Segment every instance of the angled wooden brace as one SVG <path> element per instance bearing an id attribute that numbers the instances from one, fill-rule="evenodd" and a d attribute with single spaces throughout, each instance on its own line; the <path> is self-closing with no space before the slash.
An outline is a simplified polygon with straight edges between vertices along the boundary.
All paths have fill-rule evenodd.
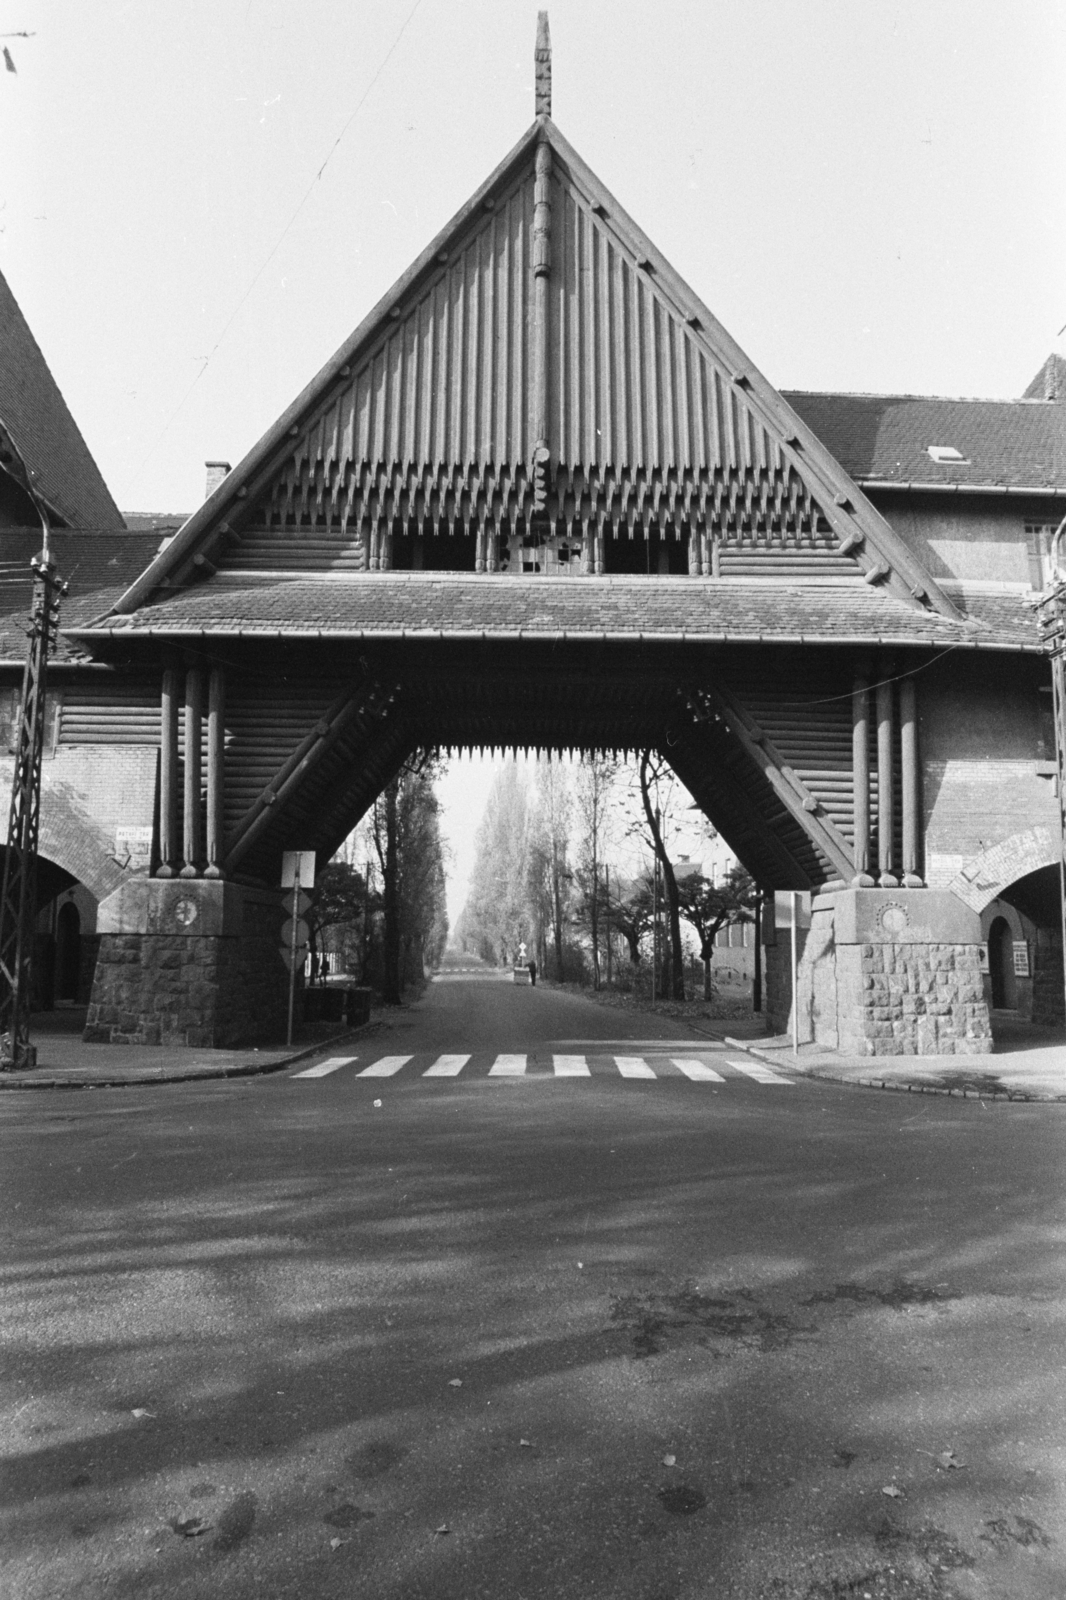
<path id="1" fill-rule="evenodd" d="M 396 694 L 386 697 L 379 685 L 363 685 L 338 697 L 284 762 L 268 785 L 238 823 L 228 842 L 224 870 L 228 875 L 271 823 L 277 805 L 283 805 L 313 768 L 332 747 L 350 723 L 360 714 L 384 715 Z"/>
<path id="2" fill-rule="evenodd" d="M 785 763 L 767 735 L 746 710 L 721 686 L 701 692 L 701 698 L 711 703 L 752 761 L 758 766 L 784 806 L 827 859 L 844 882 L 850 882 L 854 871 L 852 846 L 824 813 L 820 802 L 793 769 Z"/>
<path id="3" fill-rule="evenodd" d="M 712 777 L 702 778 L 698 769 L 701 758 L 714 760 L 712 751 L 692 752 L 693 766 L 687 766 L 683 743 L 660 751 L 744 864 L 744 842 L 750 839 L 763 854 L 774 862 L 780 878 L 773 887 L 809 889 L 814 886 L 810 875 L 771 826 L 756 811 L 751 798 L 722 762 L 714 762 Z M 721 818 L 701 797 L 709 788 L 712 794 L 717 787 L 726 805 L 742 822 L 721 827 Z M 691 745 L 697 736 L 690 733 L 684 742 Z"/>

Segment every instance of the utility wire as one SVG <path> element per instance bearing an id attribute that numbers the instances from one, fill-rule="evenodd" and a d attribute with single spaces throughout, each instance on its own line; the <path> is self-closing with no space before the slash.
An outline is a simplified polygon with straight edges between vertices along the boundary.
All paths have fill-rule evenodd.
<path id="1" fill-rule="evenodd" d="M 306 190 L 294 209 L 279 236 L 248 285 L 194 378 L 135 472 L 132 483 L 136 483 L 148 462 L 184 408 L 238 316 L 290 232 L 356 117 L 362 108 L 400 43 L 408 27 L 422 4 L 422 0 L 416 0 L 362 95 L 344 124 Z"/>

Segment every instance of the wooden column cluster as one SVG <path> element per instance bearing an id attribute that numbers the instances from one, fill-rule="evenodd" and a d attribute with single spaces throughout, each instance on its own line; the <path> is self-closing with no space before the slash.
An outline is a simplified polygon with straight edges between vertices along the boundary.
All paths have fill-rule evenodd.
<path id="1" fill-rule="evenodd" d="M 223 668 L 190 661 L 184 667 L 169 663 L 163 670 L 161 691 L 159 855 L 159 878 L 218 878 L 222 876 L 225 752 L 224 725 L 225 691 Z M 208 740 L 205 808 L 202 763 L 202 745 L 205 692 L 208 722 Z M 179 713 L 183 709 L 183 760 L 179 762 Z M 179 838 L 179 785 L 182 791 L 181 826 Z"/>
<path id="2" fill-rule="evenodd" d="M 873 686 L 868 665 L 861 662 L 856 671 L 852 691 L 853 755 L 854 887 L 922 887 L 921 858 L 920 767 L 918 751 L 917 697 L 914 676 L 899 673 L 896 662 L 883 657 L 877 664 Z M 872 858 L 870 740 L 871 700 L 876 724 L 876 870 Z M 897 852 L 896 835 L 897 760 L 901 806 L 901 851 Z"/>

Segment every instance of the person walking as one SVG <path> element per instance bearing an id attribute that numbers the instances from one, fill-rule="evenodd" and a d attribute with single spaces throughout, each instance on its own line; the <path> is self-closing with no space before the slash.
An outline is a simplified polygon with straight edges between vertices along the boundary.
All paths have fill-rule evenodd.
<path id="1" fill-rule="evenodd" d="M 535 987 L 537 974 L 537 965 L 535 960 L 531 960 L 528 964 L 531 986 Z"/>

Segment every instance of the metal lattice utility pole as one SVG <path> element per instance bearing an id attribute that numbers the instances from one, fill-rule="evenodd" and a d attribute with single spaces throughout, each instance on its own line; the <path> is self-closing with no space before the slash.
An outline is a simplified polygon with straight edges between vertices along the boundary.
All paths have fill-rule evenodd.
<path id="1" fill-rule="evenodd" d="M 1060 545 L 1066 530 L 1065 517 L 1052 537 L 1049 555 L 1051 576 L 1049 586 L 1040 599 L 1038 606 L 1040 632 L 1051 659 L 1054 726 L 1057 773 L 1057 788 L 1060 828 L 1060 919 L 1063 942 L 1064 986 L 1066 990 L 1066 573 L 1061 566 Z"/>
<path id="2" fill-rule="evenodd" d="M 32 559 L 33 593 L 19 720 L 0 905 L 0 1071 L 36 1066 L 36 1049 L 28 1042 L 37 902 L 37 861 L 47 662 L 57 636 L 60 598 L 66 587 L 59 579 L 49 547 L 50 529 L 47 510 L 33 486 L 28 469 L 8 429 L 0 421 L 0 468 L 24 490 L 41 519 L 43 539 L 42 553 Z"/>

